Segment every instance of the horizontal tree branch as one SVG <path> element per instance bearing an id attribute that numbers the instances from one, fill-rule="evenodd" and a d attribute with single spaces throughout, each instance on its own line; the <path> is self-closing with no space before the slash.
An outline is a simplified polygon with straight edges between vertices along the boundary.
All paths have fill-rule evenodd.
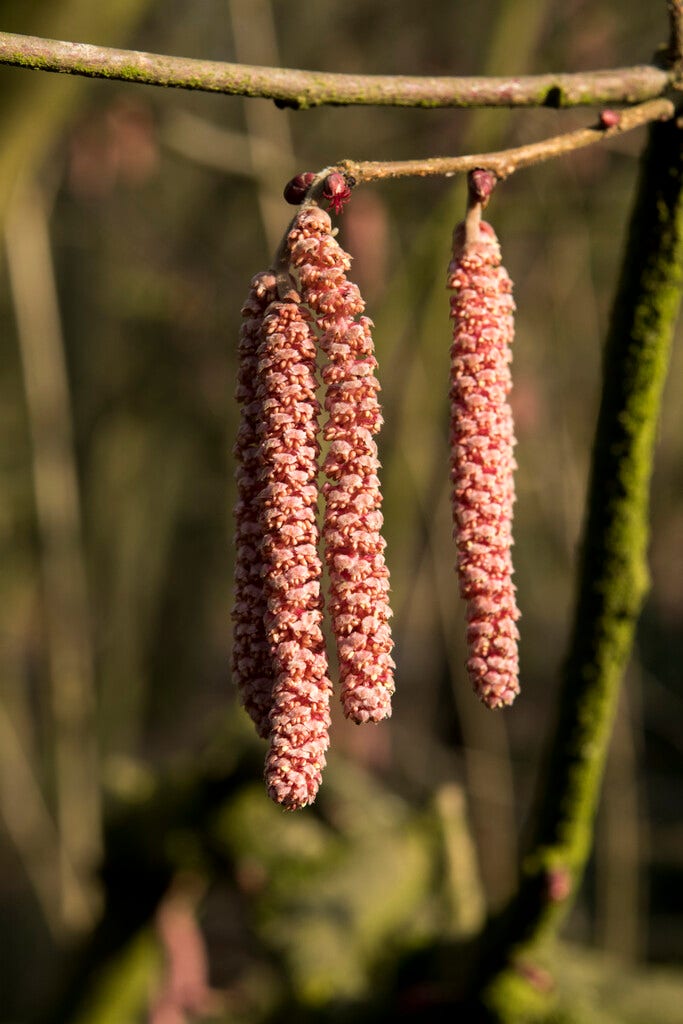
<path id="1" fill-rule="evenodd" d="M 273 99 L 278 105 L 302 109 L 326 105 L 365 105 L 411 107 L 571 107 L 583 105 L 631 104 L 662 96 L 674 81 L 674 74 L 651 64 L 590 72 L 511 77 L 474 77 L 357 75 L 254 66 L 183 58 L 0 32 L 0 64 L 31 69 L 242 96 Z"/>
<path id="2" fill-rule="evenodd" d="M 613 116 L 604 124 L 565 133 L 534 143 L 502 151 L 454 157 L 446 157 L 390 162 L 345 160 L 338 167 L 360 183 L 381 179 L 411 176 L 450 175 L 467 172 L 476 168 L 485 168 L 495 172 L 499 178 L 506 178 L 517 170 L 591 145 L 654 121 L 670 120 L 674 115 L 675 109 L 671 100 L 660 98 L 617 112 L 608 112 Z M 323 175 L 336 168 L 327 168 Z"/>

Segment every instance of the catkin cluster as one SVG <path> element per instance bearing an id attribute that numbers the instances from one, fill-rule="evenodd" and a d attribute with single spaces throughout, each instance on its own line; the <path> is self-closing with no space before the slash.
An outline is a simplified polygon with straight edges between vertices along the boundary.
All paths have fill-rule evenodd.
<path id="1" fill-rule="evenodd" d="M 286 242 L 287 286 L 272 273 L 256 275 L 243 310 L 237 398 L 241 405 L 241 422 L 235 452 L 237 460 L 236 553 L 233 670 L 242 701 L 261 737 L 270 740 L 264 776 L 270 797 L 287 808 L 303 807 L 316 797 L 329 741 L 329 702 L 331 690 L 322 627 L 323 606 L 317 513 L 320 436 L 316 367 L 318 349 L 328 357 L 322 371 L 327 419 L 321 435 L 330 444 L 322 469 L 328 480 L 324 485 L 323 547 L 330 580 L 330 614 L 338 653 L 342 702 L 346 716 L 359 724 L 389 717 L 394 687 L 388 575 L 385 560 L 375 435 L 382 424 L 370 326 L 358 288 L 346 278 L 351 259 L 334 239 L 329 215 L 316 206 L 305 206 L 293 220 Z"/>
<path id="2" fill-rule="evenodd" d="M 356 723 L 377 722 L 389 716 L 394 688 L 388 574 L 384 554 L 376 436 L 382 424 L 370 322 L 358 287 L 347 278 L 351 260 L 335 239 L 329 215 L 309 200 L 292 221 L 281 250 L 279 269 L 256 275 L 243 309 L 237 398 L 241 406 L 241 422 L 235 452 L 237 459 L 236 553 L 233 670 L 241 697 L 259 735 L 269 741 L 265 772 L 268 794 L 285 808 L 299 808 L 315 800 L 329 744 L 331 684 L 323 635 L 322 550 L 329 577 L 329 611 L 339 664 L 340 696 L 345 715 Z M 511 559 L 515 459 L 512 414 L 508 403 L 514 303 L 495 232 L 480 216 L 496 181 L 489 171 L 477 170 L 470 175 L 468 215 L 455 231 L 448 281 L 453 327 L 450 387 L 450 440 L 452 496 L 460 591 L 467 604 L 468 674 L 480 699 L 492 708 L 510 704 L 519 691 L 517 609 Z M 321 193 L 338 213 L 351 193 L 343 175 L 330 174 Z M 284 192 L 290 202 L 301 203 L 315 176 L 307 173 L 291 180 Z M 324 426 L 317 397 L 319 352 L 323 354 Z M 318 525 L 318 477 L 324 474 L 322 537 Z M 321 437 L 327 452 L 320 467 Z"/>

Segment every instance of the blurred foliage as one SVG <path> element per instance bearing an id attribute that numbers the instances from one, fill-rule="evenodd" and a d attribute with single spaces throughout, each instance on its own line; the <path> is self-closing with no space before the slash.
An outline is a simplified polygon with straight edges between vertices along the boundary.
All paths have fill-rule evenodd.
<path id="1" fill-rule="evenodd" d="M 16 188 L 37 189 L 49 228 L 51 266 L 26 278 L 32 307 L 45 310 L 52 279 L 58 312 L 46 321 L 65 366 L 68 408 L 53 410 L 28 396 L 25 359 L 38 342 L 19 321 L 12 258 L 0 265 L 0 674 L 0 1000 L 2 1021 L 48 1020 L 62 980 L 78 976 L 94 1000 L 68 1021 L 127 1024 L 147 1018 L 163 960 L 152 934 L 154 907 L 176 873 L 203 879 L 196 912 L 205 937 L 211 983 L 224 1001 L 202 1018 L 251 1024 L 303 1002 L 317 1020 L 356 1014 L 438 937 L 464 942 L 514 884 L 514 857 L 554 704 L 557 670 L 568 631 L 574 564 L 599 387 L 599 357 L 643 135 L 637 134 L 519 174 L 499 189 L 488 211 L 501 240 L 518 307 L 513 400 L 517 426 L 516 579 L 522 611 L 522 696 L 511 713 L 495 717 L 477 704 L 464 677 L 463 615 L 454 578 L 447 473 L 448 306 L 444 286 L 451 230 L 464 205 L 463 182 L 405 180 L 358 190 L 339 228 L 374 321 L 386 420 L 381 446 L 398 665 L 398 693 L 392 722 L 358 731 L 335 713 L 329 766 L 316 810 L 288 816 L 269 804 L 258 783 L 261 748 L 247 737 L 229 677 L 232 473 L 237 411 L 233 402 L 239 310 L 251 275 L 269 264 L 271 247 L 292 213 L 278 197 L 289 171 L 316 169 L 337 159 L 418 157 L 514 145 L 588 122 L 588 112 L 333 110 L 274 113 L 269 104 L 3 69 L 1 98 L 0 213 L 16 214 Z M 667 388 L 653 485 L 652 581 L 606 780 L 595 855 L 567 931 L 572 942 L 550 964 L 560 996 L 554 1024 L 673 1021 L 681 1004 L 681 975 L 657 966 L 679 962 L 682 841 L 678 813 L 683 612 L 683 354 L 677 345 Z M 606 0 L 487 0 L 426 4 L 282 0 L 83 3 L 2 1 L 2 29 L 202 57 L 324 69 L 441 74 L 576 70 L 647 61 L 666 34 L 664 7 Z M 88 646 L 99 767 L 87 777 L 105 800 L 98 814 L 129 837 L 116 872 L 105 873 L 105 908 L 112 922 L 96 972 L 79 976 L 80 950 L 103 932 L 65 927 L 64 885 L 80 887 L 94 918 L 99 909 L 82 873 L 69 874 L 70 838 L 61 828 L 59 753 L 64 739 L 54 712 L 55 622 Z M 59 455 L 78 481 L 79 508 L 66 525 L 37 502 L 37 464 L 61 497 L 50 440 L 55 422 L 70 442 Z M 182 783 L 182 800 L 167 766 L 181 756 L 198 769 L 226 743 L 239 755 L 205 784 Z M 85 567 L 87 614 L 52 605 L 81 564 Z M 67 529 L 72 560 L 50 584 L 48 555 Z M 182 804 L 182 828 L 167 824 Z"/>

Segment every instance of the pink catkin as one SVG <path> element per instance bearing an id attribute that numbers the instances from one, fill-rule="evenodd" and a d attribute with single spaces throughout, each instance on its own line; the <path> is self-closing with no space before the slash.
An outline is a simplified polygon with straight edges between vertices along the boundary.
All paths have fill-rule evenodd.
<path id="1" fill-rule="evenodd" d="M 298 213 L 288 237 L 292 267 L 298 272 L 303 300 L 315 314 L 321 347 L 329 359 L 322 372 L 326 390 L 325 406 L 328 416 L 323 438 L 331 444 L 323 467 L 329 481 L 323 489 L 326 502 L 324 522 L 325 555 L 330 575 L 330 608 L 338 652 L 342 703 L 346 717 L 358 723 L 381 720 L 391 715 L 391 696 L 394 690 L 391 632 L 388 623 L 391 613 L 388 600 L 389 576 L 384 557 L 385 543 L 380 533 L 382 522 L 377 449 L 374 439 L 382 423 L 377 394 L 379 390 L 369 319 L 363 315 L 364 304 L 357 287 L 346 279 L 351 259 L 333 238 L 330 218 L 323 210 L 312 206 Z"/>
<path id="2" fill-rule="evenodd" d="M 265 778 L 270 797 L 290 810 L 312 803 L 317 793 L 329 743 L 329 703 L 332 686 L 328 677 L 322 630 L 321 565 L 318 553 L 317 484 L 319 445 L 317 437 L 319 406 L 316 397 L 316 342 L 306 313 L 298 302 L 298 296 L 289 294 L 292 301 L 272 303 L 262 324 L 256 374 L 257 398 L 261 411 L 259 431 L 262 488 L 259 498 L 262 531 L 263 589 L 266 605 L 264 621 L 274 680 L 269 717 L 270 748 L 266 759 Z"/>
<path id="3" fill-rule="evenodd" d="M 242 312 L 243 320 L 239 344 L 239 367 L 236 397 L 241 406 L 241 421 L 234 451 L 237 461 L 236 475 L 238 496 L 235 512 L 236 527 L 235 598 L 233 614 L 233 638 L 232 669 L 242 703 L 254 722 L 259 736 L 266 738 L 270 732 L 269 714 L 272 702 L 273 676 L 271 658 L 264 625 L 266 602 L 263 586 L 262 528 L 259 496 L 262 488 L 259 431 L 262 411 L 256 392 L 257 353 L 266 309 L 276 296 L 276 278 L 270 271 L 255 275 Z"/>
<path id="4" fill-rule="evenodd" d="M 451 477 L 458 574 L 461 594 L 467 603 L 468 674 L 480 699 L 491 708 L 511 704 L 519 690 L 516 621 L 519 617 L 512 580 L 511 530 L 514 495 L 513 421 L 507 398 L 511 387 L 510 347 L 514 334 L 512 285 L 501 261 L 499 243 L 490 224 L 481 221 L 476 240 L 466 240 L 465 224 L 459 224 L 454 233 L 453 256 L 449 269 L 448 287 L 453 290 L 450 313 L 454 323 L 451 353 Z"/>

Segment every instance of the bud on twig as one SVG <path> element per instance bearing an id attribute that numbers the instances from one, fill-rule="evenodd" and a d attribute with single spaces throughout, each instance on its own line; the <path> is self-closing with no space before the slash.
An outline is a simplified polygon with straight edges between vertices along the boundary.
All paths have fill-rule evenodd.
<path id="1" fill-rule="evenodd" d="M 606 129 L 619 126 L 621 120 L 621 115 L 619 111 L 609 109 L 605 109 L 600 112 L 599 118 L 601 127 Z"/>
<path id="2" fill-rule="evenodd" d="M 298 205 L 302 203 L 306 196 L 316 176 L 313 172 L 304 172 L 291 179 L 286 185 L 283 191 L 283 197 L 290 205 Z"/>
<path id="3" fill-rule="evenodd" d="M 471 200 L 480 204 L 482 209 L 486 207 L 488 201 L 496 186 L 498 179 L 494 172 L 480 168 L 476 168 L 468 174 L 468 189 Z"/>
<path id="4" fill-rule="evenodd" d="M 332 210 L 335 214 L 339 214 L 344 208 L 351 196 L 351 189 L 347 180 L 344 174 L 337 172 L 333 172 L 327 176 L 323 184 L 322 197 L 327 201 L 328 209 Z"/>

